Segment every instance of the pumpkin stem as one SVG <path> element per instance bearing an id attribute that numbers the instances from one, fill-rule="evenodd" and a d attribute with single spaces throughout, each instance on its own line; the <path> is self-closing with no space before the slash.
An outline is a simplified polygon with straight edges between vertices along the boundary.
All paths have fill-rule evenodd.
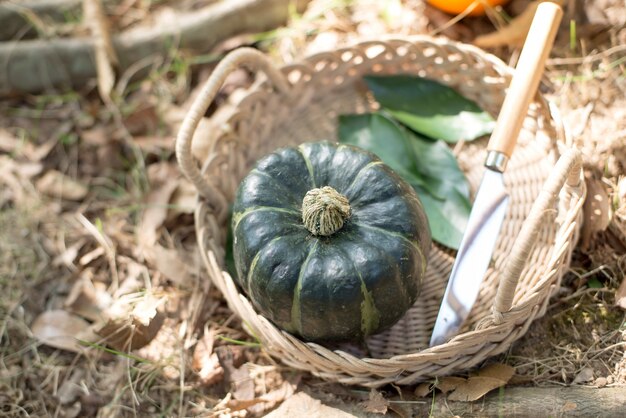
<path id="1" fill-rule="evenodd" d="M 309 190 L 303 199 L 302 206 L 302 219 L 305 226 L 313 235 L 329 236 L 341 229 L 346 219 L 350 218 L 351 210 L 348 199 L 333 188 L 329 186 Z"/>

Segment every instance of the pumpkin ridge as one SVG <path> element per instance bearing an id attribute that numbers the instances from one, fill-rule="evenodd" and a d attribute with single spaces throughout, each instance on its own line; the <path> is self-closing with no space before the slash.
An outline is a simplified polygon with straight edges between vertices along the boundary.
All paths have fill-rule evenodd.
<path id="1" fill-rule="evenodd" d="M 299 217 L 300 216 L 300 212 L 296 210 L 292 210 L 288 209 L 269 206 L 253 206 L 255 207 L 248 208 L 241 212 L 237 212 L 232 214 L 233 231 L 233 235 L 236 231 L 241 221 L 247 216 L 253 213 L 260 211 L 271 211 L 289 214 L 292 214 Z"/>
<path id="2" fill-rule="evenodd" d="M 361 168 L 355 176 L 351 183 L 344 190 L 344 195 L 348 196 L 350 190 L 354 185 L 362 174 L 364 172 L 372 167 L 385 164 L 380 160 L 376 160 L 378 161 L 373 161 L 367 164 Z"/>
<path id="3" fill-rule="evenodd" d="M 360 305 L 361 317 L 361 330 L 364 336 L 370 335 L 372 331 L 378 328 L 380 321 L 380 313 L 374 302 L 374 298 L 372 292 L 367 289 L 367 286 L 362 276 L 353 259 L 352 260 L 346 250 L 340 248 L 340 251 L 346 255 L 358 277 L 361 285 L 361 292 L 363 296 L 363 300 Z"/>
<path id="4" fill-rule="evenodd" d="M 251 279 L 259 259 L 262 252 L 263 248 L 276 242 L 285 236 L 280 236 L 272 239 L 263 245 L 261 245 L 252 260 L 246 278 L 245 286 L 248 294 L 253 299 L 253 295 L 250 289 L 250 281 Z"/>
<path id="5" fill-rule="evenodd" d="M 399 197 L 395 195 L 390 195 L 386 197 L 378 199 L 374 201 L 368 202 L 363 203 L 362 200 L 356 199 L 351 200 L 351 205 L 354 215 L 361 211 L 366 211 L 370 208 L 367 207 L 377 203 L 385 203 L 393 199 Z"/>
<path id="6" fill-rule="evenodd" d="M 355 226 L 380 232 L 390 236 L 402 239 L 407 242 L 413 247 L 417 250 L 420 255 L 421 261 L 421 266 L 423 271 L 425 271 L 426 262 L 426 258 L 418 244 L 414 242 L 405 236 L 399 233 L 387 230 L 377 227 L 355 222 L 352 222 Z"/>
<path id="7" fill-rule="evenodd" d="M 304 153 L 302 145 L 301 145 L 297 147 L 298 152 L 300 153 L 307 167 L 309 174 L 311 182 L 313 188 L 317 188 L 315 181 L 313 166 L 311 161 Z"/>
<path id="8" fill-rule="evenodd" d="M 300 298 L 302 287 L 302 283 L 303 275 L 314 253 L 316 252 L 319 242 L 317 239 L 310 248 L 308 253 L 301 266 L 300 270 L 298 274 L 298 278 L 296 283 L 292 305 L 291 320 L 291 326 L 298 334 L 302 335 L 301 309 L 300 302 Z"/>

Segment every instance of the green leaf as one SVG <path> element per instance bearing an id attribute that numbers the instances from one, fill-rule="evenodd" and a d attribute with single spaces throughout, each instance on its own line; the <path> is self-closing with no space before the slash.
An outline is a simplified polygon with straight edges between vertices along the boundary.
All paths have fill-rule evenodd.
<path id="1" fill-rule="evenodd" d="M 462 196 L 468 199 L 470 193 L 469 184 L 464 174 L 460 169 L 456 158 L 448 146 L 442 141 L 433 142 L 410 131 L 406 130 L 406 134 L 413 148 L 413 153 L 417 168 L 429 186 L 429 190 L 435 197 L 444 198 L 449 195 L 449 189 L 455 189 Z"/>
<path id="2" fill-rule="evenodd" d="M 447 247 L 458 250 L 468 221 L 471 208 L 471 203 L 455 189 L 450 190 L 444 201 L 435 198 L 429 193 L 417 186 L 413 185 L 423 205 L 428 218 L 432 236 L 435 241 Z"/>
<path id="3" fill-rule="evenodd" d="M 471 207 L 468 197 L 469 188 L 466 180 L 449 148 L 442 141 L 433 142 L 420 137 L 403 128 L 384 114 L 340 115 L 338 129 L 340 142 L 354 145 L 376 154 L 415 189 L 424 206 L 434 240 L 450 248 L 458 249 Z"/>
<path id="4" fill-rule="evenodd" d="M 381 114 L 374 113 L 372 114 L 350 115 L 340 115 L 338 133 L 340 142 L 350 144 L 371 152 L 375 154 L 401 176 L 409 181 L 435 193 L 435 190 L 431 190 L 428 184 L 424 182 L 418 173 L 412 153 L 412 148 L 400 126 L 395 122 Z"/>
<path id="5" fill-rule="evenodd" d="M 595 277 L 593 277 L 588 280 L 587 284 L 589 288 L 602 288 L 604 287 L 602 283 Z"/>
<path id="6" fill-rule="evenodd" d="M 461 95 L 451 88 L 432 80 L 425 78 L 403 75 L 393 76 L 369 76 L 365 77 L 368 86 L 381 106 L 390 113 L 399 121 L 418 133 L 436 139 L 441 139 L 450 143 L 455 143 L 461 140 L 470 141 L 487 134 L 491 133 L 495 125 L 493 118 L 474 103 Z"/>

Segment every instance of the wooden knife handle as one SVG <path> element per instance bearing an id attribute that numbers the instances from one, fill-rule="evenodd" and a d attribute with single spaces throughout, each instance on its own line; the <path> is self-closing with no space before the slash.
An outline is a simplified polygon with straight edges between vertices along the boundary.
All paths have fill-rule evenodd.
<path id="1" fill-rule="evenodd" d="M 531 100 L 535 96 L 545 63 L 553 44 L 563 12 L 560 6 L 551 2 L 542 2 L 538 6 L 525 42 L 509 88 L 488 145 L 488 151 L 494 151 L 505 155 L 509 159 L 514 148 Z"/>

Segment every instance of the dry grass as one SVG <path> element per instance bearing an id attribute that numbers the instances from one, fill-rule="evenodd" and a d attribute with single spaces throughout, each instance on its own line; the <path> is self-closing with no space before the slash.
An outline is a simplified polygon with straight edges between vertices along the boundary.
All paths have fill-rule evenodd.
<path id="1" fill-rule="evenodd" d="M 173 157 L 172 137 L 191 90 L 212 66 L 195 64 L 178 51 L 172 51 L 162 69 L 138 84 L 118 84 L 119 99 L 113 108 L 102 105 L 93 89 L 61 95 L 24 97 L 0 102 L 1 125 L 8 127 L 10 150 L 0 141 L 0 172 L 0 356 L 0 414 L 4 416 L 204 416 L 261 414 L 290 393 L 300 377 L 265 354 L 203 275 L 201 263 L 196 251 L 192 217 L 193 191 L 179 176 Z M 597 232 L 587 248 L 575 251 L 571 272 L 566 276 L 547 314 L 530 328 L 529 335 L 498 360 L 517 366 L 517 383 L 538 385 L 563 384 L 617 385 L 626 383 L 626 328 L 624 312 L 613 305 L 616 291 L 626 272 L 626 251 L 613 242 L 609 232 Z M 609 21 L 609 28 L 596 37 L 575 39 L 576 49 L 571 50 L 568 29 L 562 29 L 547 76 L 551 95 L 569 126 L 571 142 L 584 150 L 586 170 L 605 186 L 615 210 L 626 207 L 626 199 L 620 202 L 616 186 L 626 174 L 625 29 Z M 425 7 L 421 1 L 315 0 L 306 15 L 294 19 L 288 28 L 253 38 L 278 60 L 289 61 L 305 54 L 347 43 L 363 35 L 428 33 L 445 26 L 444 35 L 467 41 L 494 28 L 495 18 L 446 25 L 448 18 Z M 163 323 L 144 347 L 131 351 L 126 347 L 111 348 L 113 335 L 102 336 L 77 354 L 42 345 L 33 335 L 31 325 L 41 312 L 65 308 L 78 281 L 91 285 L 101 301 L 110 296 L 111 302 L 133 295 L 132 308 L 149 296 L 158 301 Z M 87 187 L 87 193 L 76 200 L 39 185 L 38 178 L 54 169 Z M 304 376 L 300 385 L 314 391 L 360 400 L 360 394 Z M 130 320 L 116 332 L 139 332 L 140 326 Z M 495 52 L 509 61 L 516 52 L 503 49 Z M 103 302 L 97 313 L 107 313 L 111 305 Z M 266 399 L 250 407 L 245 401 Z M 250 42 L 245 36 L 236 42 Z"/>

